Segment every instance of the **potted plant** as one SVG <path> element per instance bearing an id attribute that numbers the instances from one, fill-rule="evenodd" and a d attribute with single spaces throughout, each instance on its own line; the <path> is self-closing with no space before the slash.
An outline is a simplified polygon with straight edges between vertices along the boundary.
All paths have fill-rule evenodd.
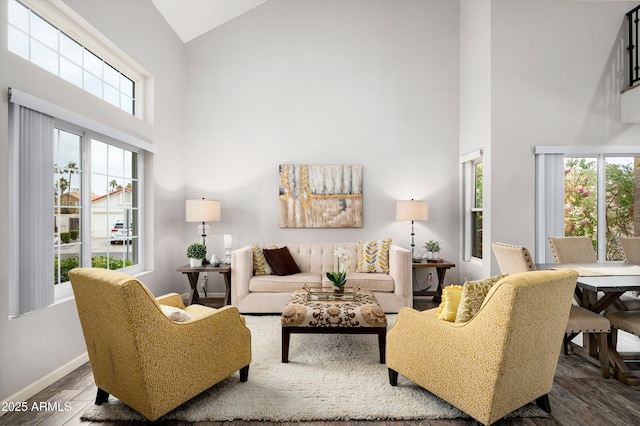
<path id="1" fill-rule="evenodd" d="M 203 261 L 206 257 L 207 251 L 206 246 L 200 243 L 193 243 L 188 247 L 187 252 L 187 256 L 190 260 L 190 267 L 201 267 Z"/>
<path id="2" fill-rule="evenodd" d="M 431 240 L 424 244 L 424 246 L 427 251 L 427 259 L 437 259 L 439 255 L 440 249 L 441 249 L 440 242 L 435 240 Z"/>
<path id="3" fill-rule="evenodd" d="M 347 273 L 350 268 L 350 257 L 349 253 L 345 249 L 341 247 L 337 247 L 334 251 L 334 256 L 337 261 L 337 271 L 327 272 L 326 275 L 329 280 L 333 283 L 334 289 L 334 294 L 344 294 L 344 288 L 346 284 L 347 278 Z"/>

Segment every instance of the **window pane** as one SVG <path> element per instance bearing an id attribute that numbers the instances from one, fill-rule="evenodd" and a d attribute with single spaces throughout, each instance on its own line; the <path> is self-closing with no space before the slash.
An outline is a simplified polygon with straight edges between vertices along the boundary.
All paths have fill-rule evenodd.
<path id="1" fill-rule="evenodd" d="M 474 199 L 475 208 L 482 208 L 483 204 L 483 194 L 482 190 L 483 180 L 483 162 L 478 162 L 474 164 L 475 176 L 475 201 Z"/>
<path id="2" fill-rule="evenodd" d="M 96 173 L 107 174 L 107 158 L 108 146 L 104 143 L 96 140 L 92 140 L 91 151 L 91 163 L 92 171 Z M 103 187 L 106 188 L 106 185 Z"/>
<path id="3" fill-rule="evenodd" d="M 589 236 L 594 242 L 594 248 L 596 248 L 597 238 L 597 158 L 570 158 L 565 160 L 564 182 L 565 236 Z"/>
<path id="4" fill-rule="evenodd" d="M 9 26 L 8 29 L 8 49 L 12 52 L 22 57 L 27 60 L 29 60 L 29 37 L 25 34 L 21 32 L 13 27 Z"/>
<path id="5" fill-rule="evenodd" d="M 60 38 L 60 54 L 76 64 L 82 67 L 83 56 L 83 52 L 84 48 L 79 44 L 65 34 L 61 33 Z"/>
<path id="6" fill-rule="evenodd" d="M 31 42 L 31 61 L 35 64 L 47 70 L 48 71 L 57 75 L 58 73 L 58 54 L 54 51 L 50 49 L 36 40 L 32 39 Z"/>
<path id="7" fill-rule="evenodd" d="M 105 63 L 104 66 L 104 76 L 103 78 L 105 82 L 117 89 L 119 89 L 120 73 L 110 65 Z"/>
<path id="8" fill-rule="evenodd" d="M 103 61 L 98 57 L 89 51 L 85 49 L 84 52 L 84 67 L 86 71 L 88 71 L 97 77 L 102 78 L 102 67 Z"/>
<path id="9" fill-rule="evenodd" d="M 114 146 L 109 146 L 109 175 L 121 178 L 124 176 L 124 154 L 125 150 Z"/>
<path id="10" fill-rule="evenodd" d="M 15 1 L 9 1 L 8 8 L 8 20 L 10 24 L 18 28 L 24 32 L 28 34 L 29 28 L 29 10 L 19 3 Z"/>
<path id="11" fill-rule="evenodd" d="M 102 98 L 102 83 L 100 79 L 89 73 L 85 71 L 84 74 L 84 89 L 89 92 L 98 97 Z"/>
<path id="12" fill-rule="evenodd" d="M 103 86 L 103 99 L 113 105 L 119 108 L 120 106 L 119 98 L 120 96 L 119 91 L 108 84 L 104 83 Z"/>
<path id="13" fill-rule="evenodd" d="M 123 95 L 121 95 L 121 104 L 120 106 L 122 110 L 131 114 L 135 113 L 134 112 L 134 104 L 133 99 L 127 97 Z"/>
<path id="14" fill-rule="evenodd" d="M 483 215 L 482 211 L 473 211 L 472 214 L 472 257 L 482 259 L 483 257 L 482 241 L 483 237 Z"/>
<path id="15" fill-rule="evenodd" d="M 58 30 L 50 24 L 35 14 L 31 12 L 31 36 L 56 52 L 58 51 Z"/>
<path id="16" fill-rule="evenodd" d="M 121 74 L 120 77 L 120 88 L 121 92 L 131 98 L 135 98 L 134 93 L 134 83 L 132 80 Z"/>
<path id="17" fill-rule="evenodd" d="M 606 187 L 606 260 L 623 260 L 624 258 L 618 243 L 619 236 L 634 236 L 634 190 L 635 186 L 634 175 L 634 157 L 608 157 L 605 159 Z"/>
<path id="18" fill-rule="evenodd" d="M 62 57 L 60 59 L 60 77 L 64 79 L 81 88 L 82 88 L 82 69 L 81 67 Z"/>

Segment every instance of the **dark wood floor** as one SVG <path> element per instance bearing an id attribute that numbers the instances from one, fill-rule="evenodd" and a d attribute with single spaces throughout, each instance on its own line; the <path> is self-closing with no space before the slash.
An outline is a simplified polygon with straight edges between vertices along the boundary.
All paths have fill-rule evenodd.
<path id="1" fill-rule="evenodd" d="M 618 425 L 640 425 L 640 387 L 629 387 L 613 379 L 603 379 L 598 368 L 575 355 L 560 355 L 556 376 L 550 398 L 552 412 L 549 418 L 501 420 L 495 425 L 538 425 L 545 426 L 558 425 L 595 426 Z M 36 395 L 27 402 L 30 408 L 34 403 L 49 402 L 61 404 L 60 411 L 29 411 L 24 413 L 12 412 L 0 417 L 0 425 L 54 426 L 59 425 L 98 425 L 102 426 L 119 425 L 140 425 L 140 422 L 111 422 L 93 423 L 80 421 L 81 413 L 94 402 L 96 391 L 89 363 L 81 367 Z M 365 422 L 360 421 L 346 422 L 311 422 L 303 424 L 310 426 L 361 426 L 377 424 L 392 426 L 458 426 L 475 424 L 470 420 L 452 420 Z M 248 426 L 265 423 L 237 421 L 233 422 L 201 422 L 192 424 L 200 426 L 210 425 L 222 426 Z M 416 309 L 427 309 L 436 305 L 425 299 L 418 299 L 416 303 Z M 191 424 L 184 422 L 157 422 L 158 424 L 176 426 Z M 294 423 L 273 423 L 274 426 L 289 426 Z M 63 403 L 69 403 L 69 408 L 65 407 Z"/>

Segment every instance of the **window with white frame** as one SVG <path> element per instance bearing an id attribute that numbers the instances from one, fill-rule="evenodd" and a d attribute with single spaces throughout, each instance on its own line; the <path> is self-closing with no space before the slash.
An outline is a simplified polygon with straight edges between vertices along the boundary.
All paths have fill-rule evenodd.
<path id="1" fill-rule="evenodd" d="M 136 115 L 136 81 L 142 77 L 128 70 L 126 74 L 99 56 L 79 41 L 71 37 L 57 26 L 17 0 L 8 0 L 8 50 L 132 115 Z"/>
<path id="2" fill-rule="evenodd" d="M 547 242 L 548 236 L 587 236 L 592 240 L 599 262 L 622 261 L 623 255 L 619 245 L 619 237 L 624 236 L 640 236 L 640 199 L 636 199 L 635 192 L 640 189 L 640 149 L 633 147 L 537 147 L 536 152 L 536 220 L 537 224 L 536 235 L 537 258 L 552 261 Z"/>
<path id="3" fill-rule="evenodd" d="M 482 151 L 476 151 L 461 157 L 462 168 L 464 221 L 463 228 L 463 246 L 464 258 L 467 262 L 473 259 L 482 259 L 483 255 L 483 170 Z"/>
<path id="4" fill-rule="evenodd" d="M 10 198 L 17 206 L 11 218 L 13 238 L 16 246 L 15 263 L 19 265 L 10 286 L 10 315 L 15 316 L 47 306 L 71 295 L 68 272 L 75 267 L 95 267 L 109 269 L 125 269 L 131 274 L 142 271 L 142 247 L 140 243 L 143 227 L 140 219 L 142 215 L 144 148 L 95 131 L 80 124 L 73 124 L 23 105 L 33 102 L 29 96 L 13 90 L 11 94 L 9 137 L 11 191 Z M 56 108 L 42 102 L 46 109 Z"/>

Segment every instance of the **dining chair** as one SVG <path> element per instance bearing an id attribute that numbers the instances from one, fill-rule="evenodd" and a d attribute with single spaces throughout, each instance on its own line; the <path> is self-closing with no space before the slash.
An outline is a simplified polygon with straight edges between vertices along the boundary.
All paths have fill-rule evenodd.
<path id="1" fill-rule="evenodd" d="M 619 244 L 626 264 L 640 265 L 640 237 L 635 237 L 621 236 L 619 239 Z M 640 310 L 640 292 L 633 291 L 624 293 L 619 299 L 624 309 L 629 310 Z M 616 307 L 621 308 L 617 304 Z"/>
<path id="2" fill-rule="evenodd" d="M 572 305 L 570 310 L 569 317 L 565 331 L 563 342 L 563 351 L 565 355 L 569 354 L 569 344 L 579 333 L 588 334 L 595 334 L 597 337 L 600 356 L 600 365 L 603 378 L 609 378 L 609 366 L 607 344 L 607 336 L 611 329 L 609 320 L 602 316 L 585 308 L 576 305 Z M 536 269 L 535 265 L 528 249 L 523 246 L 512 245 L 498 242 L 493 242 L 492 247 L 496 260 L 500 268 L 501 274 L 510 274 L 522 272 L 535 271 Z"/>
<path id="3" fill-rule="evenodd" d="M 593 246 L 592 240 L 588 237 L 584 236 L 573 236 L 569 237 L 548 237 L 548 242 L 552 252 L 555 263 L 597 263 L 597 256 Z"/>

